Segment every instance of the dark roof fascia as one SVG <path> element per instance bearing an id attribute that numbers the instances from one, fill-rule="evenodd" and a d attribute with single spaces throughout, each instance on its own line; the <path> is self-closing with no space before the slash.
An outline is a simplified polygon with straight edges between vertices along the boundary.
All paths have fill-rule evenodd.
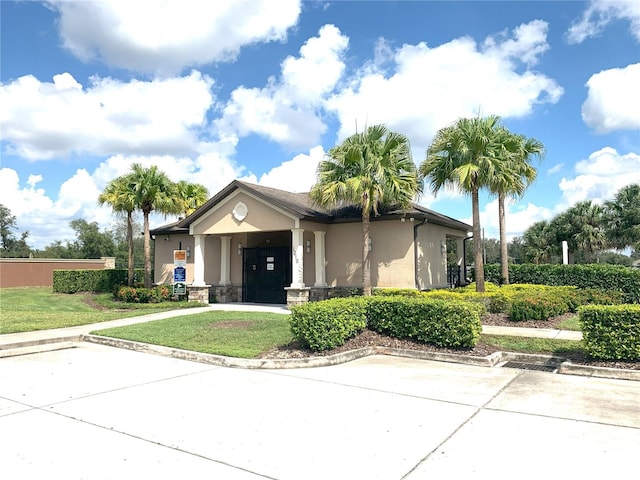
<path id="1" fill-rule="evenodd" d="M 154 229 L 150 229 L 150 235 L 161 235 L 181 233 L 188 233 L 188 228 L 182 228 L 177 225 L 181 222 L 177 221 L 172 223 L 160 226 Z"/>

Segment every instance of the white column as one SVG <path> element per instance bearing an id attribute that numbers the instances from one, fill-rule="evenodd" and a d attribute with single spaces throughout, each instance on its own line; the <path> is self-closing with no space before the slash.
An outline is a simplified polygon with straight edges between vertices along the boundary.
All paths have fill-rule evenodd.
<path id="1" fill-rule="evenodd" d="M 304 230 L 299 228 L 295 228 L 291 230 L 292 232 L 292 280 L 291 287 L 296 288 L 301 288 L 305 287 L 304 281 L 303 258 L 304 251 L 303 242 L 303 236 Z"/>
<path id="2" fill-rule="evenodd" d="M 314 244 L 315 262 L 315 282 L 314 286 L 319 287 L 327 287 L 326 278 L 326 257 L 325 240 L 326 232 L 322 231 L 314 231 L 315 240 Z"/>
<path id="3" fill-rule="evenodd" d="M 221 236 L 221 250 L 220 257 L 221 261 L 220 266 L 220 285 L 230 285 L 231 283 L 230 277 L 231 259 L 231 236 Z"/>
<path id="4" fill-rule="evenodd" d="M 193 286 L 205 286 L 204 275 L 204 257 L 205 235 L 194 235 L 194 277 Z"/>

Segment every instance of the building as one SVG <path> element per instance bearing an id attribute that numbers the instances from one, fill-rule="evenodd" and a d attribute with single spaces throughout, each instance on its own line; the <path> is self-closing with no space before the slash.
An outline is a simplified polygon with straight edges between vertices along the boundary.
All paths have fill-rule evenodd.
<path id="1" fill-rule="evenodd" d="M 345 206 L 329 211 L 312 206 L 307 193 L 294 193 L 235 180 L 228 185 L 186 219 L 151 230 L 155 243 L 155 283 L 173 283 L 173 250 L 187 251 L 186 279 L 190 298 L 203 301 L 273 303 L 294 305 L 310 300 L 321 300 L 362 286 L 362 234 L 361 211 L 353 206 Z M 371 282 L 373 287 L 389 287 L 427 289 L 448 287 L 446 240 L 455 239 L 462 272 L 466 271 L 462 264 L 464 245 L 472 226 L 414 204 L 410 210 L 386 210 L 371 220 L 370 235 Z"/>

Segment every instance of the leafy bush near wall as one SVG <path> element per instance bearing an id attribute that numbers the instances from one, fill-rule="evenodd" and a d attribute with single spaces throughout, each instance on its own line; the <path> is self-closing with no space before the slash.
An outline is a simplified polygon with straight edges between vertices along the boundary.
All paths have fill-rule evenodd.
<path id="1" fill-rule="evenodd" d="M 290 328 L 295 339 L 305 346 L 315 351 L 324 351 L 343 345 L 347 340 L 366 328 L 367 322 L 365 314 L 366 310 L 365 297 L 349 297 L 347 298 L 336 298 L 318 302 L 311 302 L 291 308 Z"/>
<path id="2" fill-rule="evenodd" d="M 98 293 L 110 293 L 115 291 L 119 286 L 127 284 L 127 269 L 113 269 L 95 270 L 89 269 L 87 270 L 53 270 L 53 291 L 59 293 L 95 292 Z M 135 274 L 137 279 L 142 278 L 143 274 L 142 270 L 136 269 Z"/>
<path id="3" fill-rule="evenodd" d="M 592 289 L 617 292 L 621 292 L 624 301 L 628 303 L 640 303 L 640 269 L 621 266 L 600 264 L 578 265 L 546 264 L 511 264 L 508 269 L 511 282 L 516 283 L 550 285 L 556 286 L 567 285 L 575 286 L 581 289 Z M 500 265 L 491 264 L 485 266 L 485 279 L 492 282 L 498 282 L 500 277 Z"/>
<path id="4" fill-rule="evenodd" d="M 166 285 L 161 285 L 151 288 L 122 286 L 118 288 L 113 297 L 118 301 L 129 303 L 160 303 L 166 301 L 170 301 L 172 297 L 172 289 Z"/>
<path id="5" fill-rule="evenodd" d="M 583 343 L 588 354 L 595 359 L 612 360 L 640 360 L 640 305 L 621 305 L 605 306 L 601 305 L 593 306 L 589 305 L 579 308 L 579 317 L 583 334 Z"/>
<path id="6" fill-rule="evenodd" d="M 398 338 L 409 338 L 433 345 L 447 347 L 472 347 L 476 345 L 481 333 L 480 313 L 483 309 L 481 306 L 459 301 L 448 301 L 436 299 L 395 297 L 370 297 L 367 301 L 367 313 L 368 327 L 372 330 Z"/>

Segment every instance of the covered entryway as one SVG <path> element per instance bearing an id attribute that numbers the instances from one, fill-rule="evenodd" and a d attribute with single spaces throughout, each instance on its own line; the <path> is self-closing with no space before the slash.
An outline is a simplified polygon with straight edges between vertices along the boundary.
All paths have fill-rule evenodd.
<path id="1" fill-rule="evenodd" d="M 287 304 L 287 294 L 285 288 L 290 285 L 292 276 L 291 267 L 291 247 L 256 247 L 243 249 L 243 289 L 242 302 Z"/>

